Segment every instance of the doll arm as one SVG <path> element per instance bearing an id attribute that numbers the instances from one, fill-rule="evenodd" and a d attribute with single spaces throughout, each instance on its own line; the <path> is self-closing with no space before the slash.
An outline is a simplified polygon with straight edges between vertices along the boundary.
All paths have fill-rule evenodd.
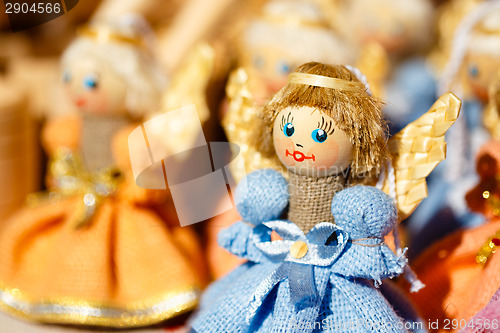
<path id="1" fill-rule="evenodd" d="M 231 226 L 220 231 L 218 237 L 218 244 L 234 255 L 248 260 L 253 262 L 257 262 L 261 263 L 267 261 L 265 255 L 254 245 L 259 242 L 271 241 L 271 229 L 261 224 L 255 227 L 244 222 L 240 221 Z"/>
<path id="2" fill-rule="evenodd" d="M 407 260 L 404 254 L 398 256 L 385 244 L 381 244 L 375 247 L 353 244 L 352 242 L 347 245 L 343 255 L 338 259 L 332 267 L 332 272 L 348 278 L 361 278 L 374 280 L 375 286 L 379 286 L 384 279 L 396 277 L 403 273 Z"/>
<path id="3" fill-rule="evenodd" d="M 288 184 L 287 180 L 277 171 L 270 169 L 261 169 L 248 174 L 239 184 L 235 192 L 235 198 L 236 208 L 243 220 L 252 224 L 257 225 L 263 222 L 279 219 L 287 207 L 289 199 Z"/>
<path id="4" fill-rule="evenodd" d="M 81 123 L 78 116 L 73 115 L 64 117 L 48 120 L 42 131 L 41 138 L 42 144 L 48 155 L 52 156 L 61 148 L 67 148 L 73 151 L 77 150 L 79 147 L 79 142 L 81 135 Z"/>
<path id="5" fill-rule="evenodd" d="M 397 213 L 394 201 L 391 197 L 374 187 L 368 186 L 355 186 L 339 192 L 333 197 L 331 210 L 337 226 L 349 234 L 349 242 L 340 256 L 332 267 L 334 273 L 350 278 L 364 278 L 374 280 L 377 285 L 382 279 L 394 277 L 402 273 L 406 262 L 405 254 L 397 255 L 383 242 L 383 237 L 395 227 L 397 222 Z"/>

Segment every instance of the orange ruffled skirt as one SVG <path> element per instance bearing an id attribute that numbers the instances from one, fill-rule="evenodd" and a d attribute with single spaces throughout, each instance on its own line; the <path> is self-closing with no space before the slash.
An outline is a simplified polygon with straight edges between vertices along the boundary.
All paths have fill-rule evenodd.
<path id="1" fill-rule="evenodd" d="M 415 271 L 426 287 L 417 293 L 410 294 L 410 296 L 419 309 L 424 318 L 428 319 L 432 322 L 438 321 L 439 325 L 438 331 L 446 332 L 445 323 L 454 319 L 468 321 L 488 303 L 495 292 L 500 286 L 500 253 L 493 253 L 483 269 L 476 261 L 476 255 L 482 245 L 500 229 L 500 220 L 497 220 L 473 229 L 459 231 L 449 236 L 427 249 L 412 265 Z"/>
<path id="2" fill-rule="evenodd" d="M 33 320 L 55 323 L 119 327 L 129 327 L 151 325 L 191 310 L 197 305 L 202 273 L 197 271 L 196 267 L 202 267 L 202 257 L 196 237 L 191 228 L 170 227 L 153 211 L 114 197 L 106 198 L 87 226 L 75 229 L 71 218 L 81 198 L 65 198 L 58 202 L 24 209 L 7 221 L 0 235 L 0 305 L 6 312 Z"/>

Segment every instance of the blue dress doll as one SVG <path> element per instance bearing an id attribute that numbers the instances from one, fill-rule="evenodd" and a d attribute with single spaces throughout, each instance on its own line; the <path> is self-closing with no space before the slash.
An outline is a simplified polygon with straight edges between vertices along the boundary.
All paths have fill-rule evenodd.
<path id="1" fill-rule="evenodd" d="M 236 207 L 244 220 L 221 232 L 219 242 L 225 249 L 249 261 L 210 287 L 203 298 L 200 311 L 191 323 L 194 332 L 407 332 L 406 324 L 377 289 L 383 279 L 395 277 L 405 270 L 407 262 L 403 253 L 394 254 L 383 241 L 383 237 L 396 226 L 397 212 L 392 199 L 376 188 L 356 184 L 371 183 L 386 156 L 384 132 L 379 102 L 367 93 L 365 85 L 346 67 L 307 62 L 290 75 L 288 83 L 262 111 L 262 133 L 256 132 L 262 154 L 274 153 L 288 171 L 288 181 L 276 170 L 258 170 L 248 175 L 239 185 L 235 195 Z M 285 213 L 287 220 L 280 219 Z M 281 238 L 276 240 L 273 232 Z"/>

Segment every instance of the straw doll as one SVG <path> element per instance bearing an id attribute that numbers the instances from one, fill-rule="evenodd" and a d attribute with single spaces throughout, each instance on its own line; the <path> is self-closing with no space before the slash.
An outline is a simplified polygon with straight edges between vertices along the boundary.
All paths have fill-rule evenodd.
<path id="1" fill-rule="evenodd" d="M 491 328 L 495 333 L 500 326 L 498 318 L 495 325 L 492 318 L 485 317 L 470 324 L 469 320 L 488 304 L 500 286 L 500 258 L 499 254 L 500 238 L 500 141 L 490 141 L 482 147 L 478 155 L 476 164 L 479 181 L 475 187 L 467 193 L 466 200 L 471 210 L 482 214 L 486 218 L 486 223 L 477 227 L 459 230 L 438 241 L 421 254 L 414 262 L 414 267 L 419 276 L 427 286 L 421 293 L 416 294 L 411 297 L 419 307 L 424 317 L 433 321 L 439 320 L 442 324 L 446 320 L 455 320 L 462 321 L 460 328 L 465 328 L 463 321 L 467 321 L 467 328 L 474 328 L 480 331 L 481 327 Z M 447 331 L 445 326 L 440 324 L 439 331 Z"/>
<path id="2" fill-rule="evenodd" d="M 384 279 L 400 275 L 408 268 L 404 254 L 399 251 L 395 255 L 383 241 L 383 237 L 396 227 L 397 211 L 393 199 L 374 187 L 353 185 L 372 183 L 389 154 L 387 148 L 379 101 L 368 94 L 366 86 L 358 78 L 354 69 L 311 62 L 303 65 L 290 75 L 288 82 L 263 109 L 260 130 L 254 137 L 262 154 L 279 160 L 288 176 L 288 182 L 277 170 L 265 169 L 252 172 L 239 184 L 235 198 L 237 209 L 243 220 L 220 233 L 219 241 L 224 248 L 248 261 L 214 284 L 205 295 L 201 310 L 192 323 L 193 331 L 200 332 L 238 331 L 245 332 L 310 332 L 314 331 L 373 332 L 401 332 L 406 331 L 402 320 L 384 297 L 375 287 Z M 414 276 L 411 281 L 418 284 Z"/>
<path id="3" fill-rule="evenodd" d="M 53 323 L 121 327 L 150 325 L 173 317 L 194 308 L 197 304 L 200 276 L 196 267 L 201 267 L 199 250 L 196 238 L 191 229 L 179 227 L 174 213 L 156 207 L 168 207 L 167 193 L 142 190 L 133 181 L 127 147 L 128 133 L 135 127 L 133 123 L 156 108 L 164 81 L 148 49 L 148 30 L 143 21 L 133 17 L 127 17 L 115 22 L 93 24 L 81 30 L 79 36 L 68 48 L 62 57 L 63 79 L 67 93 L 78 109 L 77 115 L 49 121 L 43 133 L 42 141 L 51 159 L 47 177 L 50 193 L 34 197 L 31 203 L 8 221 L 0 236 L 0 306 L 7 312 L 27 319 Z"/>
<path id="4" fill-rule="evenodd" d="M 490 135 L 482 122 L 484 108 L 488 102 L 488 89 L 494 82 L 495 76 L 500 68 L 500 3 L 496 1 L 486 1 L 478 5 L 463 18 L 456 29 L 449 58 L 441 76 L 438 88 L 440 92 L 452 91 L 463 100 L 462 116 L 458 120 L 456 125 L 449 134 L 448 160 L 439 167 L 429 181 L 432 199 L 423 203 L 414 214 L 408 228 L 413 238 L 412 249 L 419 252 L 434 241 L 461 227 L 474 227 L 484 222 L 484 218 L 469 209 L 464 199 L 466 192 L 476 183 L 476 174 L 474 170 L 474 160 L 480 147 L 489 140 Z"/>
<path id="5" fill-rule="evenodd" d="M 391 135 L 395 133 L 427 111 L 436 98 L 434 70 L 426 64 L 424 56 L 425 48 L 432 42 L 434 9 L 431 0 L 410 0 L 406 1 L 384 0 L 354 0 L 341 3 L 338 16 L 345 36 L 355 41 L 361 50 L 361 56 L 357 65 L 366 75 L 375 95 L 386 102 L 382 110 L 389 121 Z"/>
<path id="6" fill-rule="evenodd" d="M 246 79 L 249 91 L 255 100 L 255 108 L 241 109 L 227 108 L 228 104 L 224 103 L 225 113 L 222 119 L 222 124 L 228 140 L 239 145 L 242 150 L 253 149 L 244 144 L 248 137 L 253 135 L 252 130 L 248 125 L 248 120 L 256 117 L 257 109 L 269 101 L 271 97 L 286 84 L 289 73 L 299 65 L 308 61 L 316 61 L 326 63 L 354 64 L 355 60 L 355 52 L 350 44 L 341 38 L 338 33 L 332 28 L 324 9 L 314 2 L 299 0 L 273 0 L 264 5 L 260 14 L 249 22 L 239 36 L 237 46 L 237 68 L 230 74 L 226 89 L 227 98 L 230 100 L 240 79 Z M 228 226 L 241 218 L 233 211 L 231 216 L 221 216 L 211 220 L 211 226 L 207 229 L 209 233 L 208 251 L 210 264 L 213 272 L 216 277 L 226 273 L 240 263 L 229 257 L 226 251 L 217 246 L 216 238 L 221 226 Z M 235 178 L 239 181 L 243 175 L 233 168 Z M 245 164 L 253 163 L 252 159 L 247 159 Z M 335 7 L 329 2 L 327 8 Z"/>

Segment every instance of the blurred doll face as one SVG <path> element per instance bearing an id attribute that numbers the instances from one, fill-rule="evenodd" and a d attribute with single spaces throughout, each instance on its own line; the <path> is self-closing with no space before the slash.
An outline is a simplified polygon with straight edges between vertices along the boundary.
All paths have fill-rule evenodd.
<path id="1" fill-rule="evenodd" d="M 362 42 L 377 42 L 390 54 L 403 54 L 419 46 L 420 43 L 425 43 L 430 37 L 431 39 L 433 7 L 430 1 L 426 0 L 351 0 L 354 6 L 349 18 L 354 24 L 354 34 Z"/>
<path id="2" fill-rule="evenodd" d="M 241 62 L 249 72 L 251 80 L 251 89 L 257 102 L 263 102 L 280 90 L 287 82 L 289 73 L 297 66 L 302 63 L 297 60 L 285 50 L 273 46 L 263 47 L 253 46 L 245 55 Z"/>
<path id="3" fill-rule="evenodd" d="M 311 107 L 287 107 L 279 113 L 274 123 L 273 132 L 273 139 L 276 152 L 280 160 L 291 172 L 302 175 L 323 177 L 340 173 L 346 170 L 352 162 L 352 154 L 353 146 L 345 132 L 338 128 L 334 120 L 319 110 Z"/>
<path id="4" fill-rule="evenodd" d="M 71 65 L 64 69 L 63 75 L 63 79 L 67 93 L 71 100 L 81 112 L 92 114 L 122 114 L 125 112 L 126 84 L 109 68 L 100 64 L 94 59 L 76 59 Z"/>
<path id="5" fill-rule="evenodd" d="M 467 54 L 464 60 L 464 65 L 467 72 L 467 80 L 472 92 L 478 99 L 484 103 L 488 103 L 488 89 L 494 77 L 500 68 L 500 57 L 486 54 Z"/>
<path id="6" fill-rule="evenodd" d="M 402 51 L 407 48 L 410 38 L 410 33 L 408 25 L 403 18 L 397 16 L 395 12 L 382 10 L 378 9 L 373 11 L 366 11 L 358 14 L 361 16 L 356 18 L 358 22 L 357 27 L 357 34 L 363 42 L 378 42 L 388 53 L 397 53 Z"/>

